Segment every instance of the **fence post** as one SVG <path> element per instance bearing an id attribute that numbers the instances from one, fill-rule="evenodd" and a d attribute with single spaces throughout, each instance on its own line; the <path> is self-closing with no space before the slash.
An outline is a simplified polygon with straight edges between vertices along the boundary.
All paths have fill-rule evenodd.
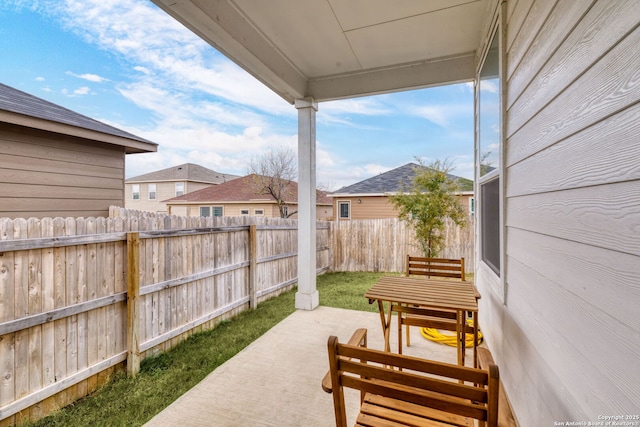
<path id="1" fill-rule="evenodd" d="M 127 344 L 128 348 L 127 363 L 127 373 L 133 377 L 140 371 L 140 359 L 139 338 L 138 334 L 139 328 L 140 281 L 139 270 L 139 261 L 140 241 L 138 232 L 129 232 L 127 235 L 127 252 L 128 256 L 127 263 Z"/>
<path id="2" fill-rule="evenodd" d="M 249 273 L 249 286 L 250 304 L 250 308 L 253 309 L 257 308 L 256 276 L 257 274 L 257 234 L 256 225 L 252 224 L 249 228 L 249 256 L 250 260 Z"/>

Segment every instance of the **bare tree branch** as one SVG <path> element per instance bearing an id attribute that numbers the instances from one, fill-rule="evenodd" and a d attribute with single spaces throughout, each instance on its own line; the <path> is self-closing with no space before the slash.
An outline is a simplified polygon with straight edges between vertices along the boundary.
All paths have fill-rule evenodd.
<path id="1" fill-rule="evenodd" d="M 248 169 L 254 182 L 256 194 L 263 194 L 272 196 L 276 201 L 281 217 L 284 218 L 290 217 L 295 212 L 288 212 L 287 202 L 290 201 L 295 187 L 293 182 L 297 176 L 297 164 L 295 152 L 284 147 L 272 147 L 259 157 L 252 157 Z"/>

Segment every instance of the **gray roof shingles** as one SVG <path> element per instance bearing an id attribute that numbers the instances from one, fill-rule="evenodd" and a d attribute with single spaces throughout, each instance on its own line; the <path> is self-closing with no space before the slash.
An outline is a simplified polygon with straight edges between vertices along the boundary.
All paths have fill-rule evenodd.
<path id="1" fill-rule="evenodd" d="M 395 193 L 399 191 L 403 185 L 405 192 L 411 188 L 415 174 L 415 169 L 421 167 L 416 163 L 408 163 L 397 168 L 348 186 L 341 188 L 332 194 L 378 194 Z M 471 181 L 452 175 L 448 175 L 453 179 L 460 179 L 462 190 L 466 189 L 465 181 Z"/>
<path id="2" fill-rule="evenodd" d="M 0 83 L 0 110 L 8 111 L 31 117 L 37 118 L 53 122 L 64 124 L 133 140 L 155 145 L 157 144 L 127 132 L 75 112 L 53 103 L 44 100 L 6 85 Z"/>
<path id="3" fill-rule="evenodd" d="M 149 182 L 172 181 L 189 181 L 216 184 L 220 184 L 238 178 L 238 175 L 232 175 L 214 171 L 193 163 L 186 163 L 180 165 L 129 178 L 125 181 L 128 183 L 135 182 Z"/>

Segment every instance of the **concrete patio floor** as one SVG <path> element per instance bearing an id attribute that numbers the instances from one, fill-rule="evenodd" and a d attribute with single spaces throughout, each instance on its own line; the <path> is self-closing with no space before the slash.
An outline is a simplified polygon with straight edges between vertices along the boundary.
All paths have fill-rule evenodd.
<path id="1" fill-rule="evenodd" d="M 364 327 L 368 329 L 368 347 L 378 349 L 384 348 L 379 314 L 325 307 L 321 306 L 312 311 L 298 310 L 282 321 L 234 357 L 219 367 L 193 388 L 148 422 L 144 427 L 193 426 L 269 426 L 322 427 L 335 425 L 332 396 L 322 391 L 320 383 L 328 368 L 327 340 L 330 335 L 336 335 L 341 342 L 346 342 L 356 328 Z M 430 342 L 421 336 L 418 327 L 412 330 L 412 346 L 404 349 L 404 353 L 434 360 L 456 363 L 456 348 Z M 359 393 L 349 389 L 347 394 L 348 422 L 353 425 L 358 411 Z M 392 326 L 391 349 L 397 351 L 397 336 L 395 320 Z M 467 352 L 467 364 L 471 358 L 471 352 Z"/>

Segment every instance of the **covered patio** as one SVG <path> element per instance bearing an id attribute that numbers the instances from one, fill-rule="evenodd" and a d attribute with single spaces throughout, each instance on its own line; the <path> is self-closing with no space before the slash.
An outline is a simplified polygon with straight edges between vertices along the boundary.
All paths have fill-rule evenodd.
<path id="1" fill-rule="evenodd" d="M 145 427 L 192 426 L 208 426 L 229 427 L 233 426 L 320 427 L 335 425 L 332 396 L 321 389 L 321 381 L 328 369 L 327 340 L 330 335 L 336 335 L 341 342 L 346 342 L 356 328 L 368 328 L 368 347 L 381 350 L 384 346 L 379 315 L 375 313 L 341 309 L 321 306 L 312 311 L 298 310 L 277 325 L 230 360 L 215 370 L 196 386 L 147 423 Z M 406 348 L 403 353 L 444 362 L 456 363 L 456 348 L 432 342 L 421 337 L 418 328 L 411 328 L 412 337 L 411 346 Z M 359 405 L 359 393 L 353 390 L 347 390 L 348 419 L 350 426 L 354 424 Z M 397 333 L 391 335 L 392 349 L 397 347 Z M 472 366 L 472 358 L 469 351 L 466 358 L 467 365 Z"/>
<path id="2" fill-rule="evenodd" d="M 557 422 L 596 423 L 607 413 L 636 417 L 640 403 L 640 370 L 628 368 L 640 365 L 640 322 L 636 312 L 640 294 L 640 249 L 637 196 L 640 183 L 638 128 L 640 121 L 640 8 L 637 1 L 487 0 L 435 0 L 390 2 L 383 0 L 275 0 L 267 2 L 248 0 L 153 0 L 157 5 L 297 108 L 299 169 L 298 288 L 295 308 L 312 310 L 318 306 L 315 272 L 315 232 L 316 110 L 323 101 L 472 81 L 475 88 L 475 145 L 476 243 L 475 284 L 480 292 L 480 327 L 500 369 L 504 387 L 521 425 L 553 425 Z M 303 336 L 293 336 L 292 353 Z M 488 154 L 493 154 L 489 164 L 482 164 Z M 347 329 L 362 326 L 353 321 Z M 256 364 L 262 355 L 246 362 Z"/>

